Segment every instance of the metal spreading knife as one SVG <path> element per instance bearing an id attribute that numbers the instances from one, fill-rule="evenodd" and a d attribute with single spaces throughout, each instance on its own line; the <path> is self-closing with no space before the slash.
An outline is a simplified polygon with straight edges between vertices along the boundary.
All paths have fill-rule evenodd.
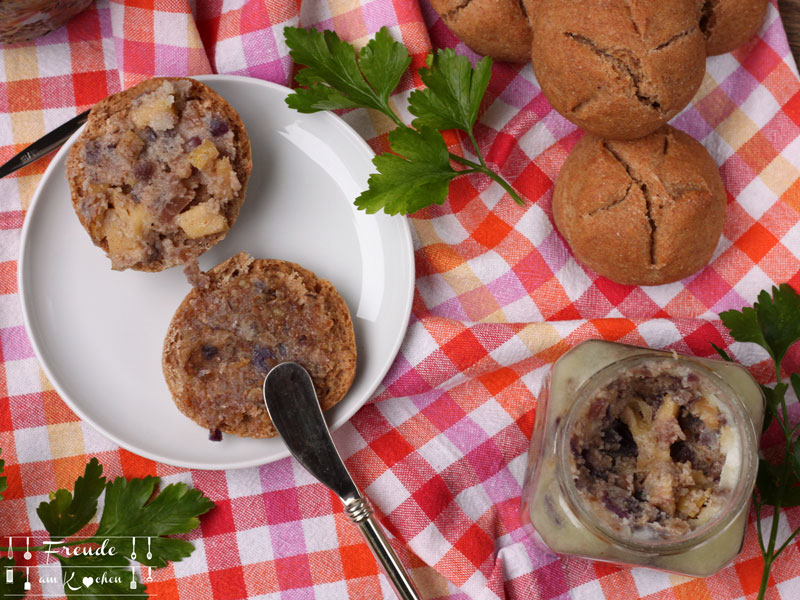
<path id="1" fill-rule="evenodd" d="M 0 167 L 0 178 L 4 177 L 25 166 L 45 156 L 60 146 L 78 129 L 86 122 L 90 110 L 86 110 L 37 140 Z"/>
<path id="2" fill-rule="evenodd" d="M 361 531 L 387 576 L 400 600 L 418 600 L 422 598 L 409 575 L 388 542 L 367 501 L 361 494 L 338 454 L 323 416 L 310 376 L 302 366 L 288 361 L 272 368 L 265 378 L 263 392 L 270 418 L 292 454 L 310 473 L 339 497 L 349 518 Z"/>

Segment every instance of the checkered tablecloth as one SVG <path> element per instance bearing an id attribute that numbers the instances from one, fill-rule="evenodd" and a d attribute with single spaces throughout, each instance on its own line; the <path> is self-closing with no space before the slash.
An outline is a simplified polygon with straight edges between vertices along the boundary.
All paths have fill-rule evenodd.
<path id="1" fill-rule="evenodd" d="M 411 217 L 417 275 L 412 318 L 402 350 L 376 396 L 334 435 L 359 486 L 365 490 L 426 598 L 543 600 L 714 599 L 753 598 L 762 572 L 752 516 L 743 555 L 711 579 L 695 579 L 556 556 L 535 545 L 519 521 L 520 492 L 539 384 L 549 364 L 575 343 L 594 336 L 709 357 L 712 342 L 725 347 L 766 383 L 770 373 L 764 354 L 730 341 L 716 315 L 753 302 L 759 290 L 786 280 L 800 290 L 800 85 L 774 1 L 758 38 L 732 54 L 709 59 L 707 76 L 693 103 L 673 123 L 703 142 L 720 165 L 729 196 L 725 233 L 710 266 L 683 282 L 649 289 L 617 285 L 577 264 L 551 222 L 552 181 L 581 132 L 553 111 L 539 89 L 530 66 L 496 64 L 476 135 L 486 157 L 529 199 L 525 207 L 516 206 L 499 186 L 480 176 L 456 180 L 446 205 L 422 210 Z M 40 370 L 23 328 L 16 274 L 21 224 L 47 161 L 41 161 L 0 182 L 0 443 L 10 487 L 0 505 L 0 548 L 4 536 L 46 535 L 34 509 L 52 489 L 72 485 L 90 456 L 98 456 L 111 476 L 157 474 L 166 482 L 186 481 L 207 493 L 218 505 L 189 538 L 197 547 L 191 558 L 156 571 L 149 592 L 162 599 L 373 599 L 394 596 L 358 534 L 345 518 L 338 501 L 290 458 L 258 468 L 221 472 L 189 471 L 151 462 L 119 448 L 82 422 L 63 404 Z M 448 46 L 473 56 L 447 29 L 426 0 L 307 0 L 302 3 L 285 0 L 104 0 L 74 19 L 69 25 L 33 43 L 0 47 L 0 162 L 98 100 L 153 75 L 238 74 L 289 84 L 293 68 L 281 31 L 289 24 L 331 29 L 359 46 L 384 25 L 410 49 L 417 69 L 430 48 Z M 774 567 L 768 598 L 800 599 L 800 565 L 796 540 Z M 377 149 L 385 148 L 388 122 L 358 109 L 342 115 Z M 411 87 L 421 82 L 413 76 L 393 100 L 402 115 Z M 800 525 L 800 510 L 782 515 L 782 531 Z M 797 370 L 799 354 L 793 351 L 785 362 L 788 370 Z M 458 137 L 448 135 L 452 151 L 462 152 Z"/>

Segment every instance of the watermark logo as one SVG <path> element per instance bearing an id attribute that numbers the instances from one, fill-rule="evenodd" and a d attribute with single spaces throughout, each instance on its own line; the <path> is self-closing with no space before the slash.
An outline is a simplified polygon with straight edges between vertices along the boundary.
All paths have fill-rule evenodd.
<path id="1" fill-rule="evenodd" d="M 103 588 L 113 587 L 114 597 L 141 596 L 142 582 L 153 582 L 152 567 L 135 563 L 138 557 L 152 559 L 152 546 L 150 537 L 111 537 L 89 541 L 84 538 L 73 540 L 69 538 L 58 540 L 43 539 L 38 545 L 31 545 L 32 537 L 18 538 L 8 537 L 7 557 L 12 559 L 17 555 L 27 561 L 32 560 L 34 554 L 45 557 L 35 565 L 3 566 L 5 573 L 0 572 L 0 577 L 4 577 L 5 583 L 10 585 L 19 580 L 19 573 L 24 574 L 23 588 L 26 592 L 34 590 L 30 596 L 47 597 L 60 597 L 67 591 L 71 596 L 90 595 L 94 596 Z M 25 539 L 24 551 L 20 542 Z M 126 594 L 119 590 L 130 590 Z"/>

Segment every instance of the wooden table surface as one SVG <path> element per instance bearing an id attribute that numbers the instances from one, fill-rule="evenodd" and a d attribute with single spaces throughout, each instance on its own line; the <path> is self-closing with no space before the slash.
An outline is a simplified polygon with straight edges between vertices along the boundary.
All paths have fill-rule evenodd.
<path id="1" fill-rule="evenodd" d="M 791 47 L 796 61 L 800 64 L 800 0 L 778 0 L 779 9 L 786 29 Z"/>

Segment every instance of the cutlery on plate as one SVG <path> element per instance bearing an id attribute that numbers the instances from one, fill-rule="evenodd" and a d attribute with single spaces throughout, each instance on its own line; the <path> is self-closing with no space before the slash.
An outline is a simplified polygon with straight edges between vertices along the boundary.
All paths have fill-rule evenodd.
<path id="1" fill-rule="evenodd" d="M 335 446 L 324 418 L 310 376 L 301 365 L 288 361 L 271 369 L 264 380 L 263 393 L 270 418 L 292 454 L 310 473 L 339 497 L 351 522 L 358 526 L 388 578 L 400 600 L 421 600 L 421 596 L 409 575 L 387 540 L 379 524 L 372 514 L 372 508 L 361 494 L 344 464 Z"/>
<path id="2" fill-rule="evenodd" d="M 86 110 L 37 140 L 5 163 L 0 166 L 0 178 L 4 177 L 25 166 L 45 156 L 60 146 L 78 129 L 85 123 L 90 110 Z"/>

